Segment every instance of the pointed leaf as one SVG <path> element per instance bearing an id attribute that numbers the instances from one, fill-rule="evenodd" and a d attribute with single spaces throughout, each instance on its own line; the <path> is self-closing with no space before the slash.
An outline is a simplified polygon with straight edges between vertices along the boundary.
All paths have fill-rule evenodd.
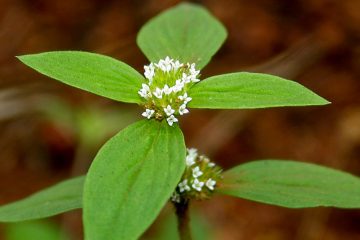
<path id="1" fill-rule="evenodd" d="M 137 40 L 138 45 L 151 62 L 155 62 L 167 56 L 178 60 L 182 62 L 196 63 L 199 69 L 203 68 L 210 60 L 212 56 L 216 53 L 226 38 L 227 35 L 226 30 L 219 21 L 214 18 L 206 9 L 194 4 L 183 3 L 166 11 L 155 17 L 143 26 L 138 35 Z"/>
<path id="2" fill-rule="evenodd" d="M 0 222 L 13 222 L 44 218 L 55 215 L 78 208 L 81 208 L 82 204 L 82 192 L 85 176 L 79 177 L 64 181 L 46 189 L 38 192 L 24 199 L 0 207 Z"/>
<path id="3" fill-rule="evenodd" d="M 60 51 L 56 52 L 48 52 L 37 54 L 19 56 L 18 58 L 26 65 L 45 75 L 60 81 L 71 86 L 85 90 L 95 94 L 119 101 L 133 103 L 139 103 L 141 100 L 137 92 L 140 88 L 143 79 L 142 75 L 132 68 L 124 63 L 110 57 L 98 54 L 78 51 Z"/>
<path id="4" fill-rule="evenodd" d="M 164 205 L 169 199 L 185 168 L 185 146 L 182 133 L 178 126 L 169 127 L 166 121 L 160 122 L 153 120 L 142 120 L 124 129 L 105 144 L 98 153 L 88 173 L 84 191 L 84 219 L 86 239 L 105 239 L 109 240 L 122 239 L 137 239 L 149 226 L 155 219 Z"/>
<path id="5" fill-rule="evenodd" d="M 191 108 L 229 109 L 241 109 L 264 108 L 270 107 L 293 106 L 322 105 L 330 103 L 298 83 L 275 76 L 266 74 L 241 72 L 214 76 L 206 79 L 193 86 L 188 93 L 194 99 L 187 105 Z"/>
<path id="6" fill-rule="evenodd" d="M 246 199 L 290 208 L 301 208 L 323 206 L 329 206 L 343 208 L 360 208 L 360 178 L 354 176 L 348 173 L 313 164 L 289 161 L 271 160 L 261 160 L 240 165 L 229 170 L 224 173 L 224 178 L 218 190 L 221 193 Z"/>

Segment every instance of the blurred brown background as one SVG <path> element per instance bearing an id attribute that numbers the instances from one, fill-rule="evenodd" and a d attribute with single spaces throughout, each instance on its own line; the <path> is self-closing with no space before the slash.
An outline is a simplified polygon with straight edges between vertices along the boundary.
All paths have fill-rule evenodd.
<path id="1" fill-rule="evenodd" d="M 227 72 L 244 70 L 271 73 L 298 81 L 333 103 L 323 107 L 289 108 L 243 111 L 216 111 L 194 110 L 180 121 L 189 146 L 198 148 L 226 169 L 246 161 L 269 158 L 290 159 L 316 163 L 344 170 L 360 176 L 360 0 L 330 0 L 225 0 L 194 1 L 208 8 L 228 29 L 229 35 L 225 44 L 202 73 L 203 77 Z M 142 72 L 142 66 L 148 62 L 136 45 L 135 40 L 138 30 L 148 19 L 180 1 L 139 0 L 131 1 L 71 0 L 0 0 L 0 205 L 17 199 L 66 178 L 83 174 L 97 150 L 112 134 L 139 118 L 141 109 L 133 105 L 117 103 L 64 85 L 40 75 L 21 64 L 14 56 L 53 50 L 82 50 L 106 54 L 122 60 Z M 315 240 L 360 239 L 360 211 L 325 208 L 294 210 L 265 205 L 244 200 L 219 196 L 209 201 L 193 204 L 195 208 L 207 219 L 212 229 L 212 239 L 281 240 Z M 52 222 L 66 229 L 71 239 L 81 239 L 80 212 L 54 218 Z M 8 231 L 7 225 L 1 225 L 2 239 Z"/>

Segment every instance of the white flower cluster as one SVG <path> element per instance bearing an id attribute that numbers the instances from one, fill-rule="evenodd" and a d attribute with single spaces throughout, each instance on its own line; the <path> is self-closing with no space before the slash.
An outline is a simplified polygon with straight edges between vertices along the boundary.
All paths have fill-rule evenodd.
<path id="1" fill-rule="evenodd" d="M 150 65 L 144 66 L 145 71 L 144 75 L 149 82 L 142 84 L 142 88 L 137 93 L 143 98 L 145 110 L 142 114 L 142 116 L 149 119 L 154 118 L 161 120 L 165 118 L 170 126 L 179 120 L 174 116 L 188 114 L 187 104 L 193 99 L 187 95 L 187 90 L 194 84 L 200 81 L 198 78 L 200 71 L 195 69 L 195 64 L 189 64 L 191 63 L 184 64 L 176 60 L 166 57 L 165 59 L 161 59 L 158 63 L 150 63 Z"/>
<path id="2" fill-rule="evenodd" d="M 221 169 L 218 167 L 206 157 L 198 154 L 197 149 L 191 148 L 187 149 L 186 162 L 186 169 L 181 180 L 172 196 L 171 200 L 174 202 L 179 202 L 181 198 L 188 198 L 201 199 L 208 198 L 210 194 L 214 191 L 217 181 L 220 177 Z"/>

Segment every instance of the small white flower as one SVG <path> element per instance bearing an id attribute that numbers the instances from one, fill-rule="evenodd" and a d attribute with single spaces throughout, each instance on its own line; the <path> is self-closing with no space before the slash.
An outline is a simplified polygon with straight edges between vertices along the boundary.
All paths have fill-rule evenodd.
<path id="1" fill-rule="evenodd" d="M 188 184 L 188 180 L 186 179 L 184 180 L 180 183 L 178 184 L 179 190 L 180 192 L 189 191 L 191 190 L 189 186 L 186 184 Z"/>
<path id="2" fill-rule="evenodd" d="M 168 57 L 167 56 L 164 60 L 162 59 L 160 60 L 156 66 L 160 68 L 163 72 L 167 72 L 171 71 L 173 62 L 173 59 L 171 59 Z"/>
<path id="3" fill-rule="evenodd" d="M 148 98 L 148 92 L 144 89 L 140 89 L 138 92 L 138 94 L 142 97 L 146 99 Z"/>
<path id="4" fill-rule="evenodd" d="M 154 96 L 158 98 L 159 99 L 163 98 L 162 97 L 162 95 L 163 91 L 159 88 L 157 87 L 155 90 L 155 92 L 153 92 Z"/>
<path id="5" fill-rule="evenodd" d="M 186 109 L 186 105 L 184 104 L 183 104 L 179 107 L 179 114 L 181 115 L 189 113 L 189 111 L 190 110 Z"/>
<path id="6" fill-rule="evenodd" d="M 196 167 L 192 169 L 193 173 L 193 177 L 196 178 L 202 175 L 203 173 L 200 169 L 198 165 L 197 167 Z"/>
<path id="7" fill-rule="evenodd" d="M 146 84 L 143 83 L 142 85 L 142 89 L 144 89 L 146 91 L 150 92 L 150 87 Z"/>
<path id="8" fill-rule="evenodd" d="M 147 79 L 149 79 L 150 83 L 151 82 L 155 74 L 155 69 L 153 63 L 149 64 L 151 65 L 145 66 L 144 65 L 144 70 L 145 70 L 144 74 Z"/>
<path id="9" fill-rule="evenodd" d="M 196 76 L 192 75 L 191 74 L 192 78 L 191 76 L 191 81 L 194 83 L 200 82 L 200 79 L 197 79 Z"/>
<path id="10" fill-rule="evenodd" d="M 172 59 L 167 56 L 164 61 L 163 61 L 165 65 L 168 65 L 172 66 L 173 64 L 173 59 Z"/>
<path id="11" fill-rule="evenodd" d="M 211 179 L 210 177 L 206 182 L 205 184 L 210 190 L 214 190 L 214 186 L 216 185 L 216 181 Z"/>
<path id="12" fill-rule="evenodd" d="M 174 122 L 178 122 L 178 119 L 173 116 L 175 115 L 172 115 L 166 119 L 169 125 L 172 126 Z"/>
<path id="13" fill-rule="evenodd" d="M 171 93 L 173 89 L 171 88 L 166 84 L 165 84 L 163 88 L 163 92 L 167 95 L 171 94 Z"/>
<path id="14" fill-rule="evenodd" d="M 172 87 L 174 93 L 179 92 L 184 88 L 184 83 L 183 81 L 179 79 L 180 80 L 176 80 L 176 82 L 175 86 Z"/>
<path id="15" fill-rule="evenodd" d="M 152 96 L 151 95 L 151 94 L 149 86 L 146 84 L 142 84 L 142 87 L 138 92 L 140 96 L 146 99 Z"/>
<path id="16" fill-rule="evenodd" d="M 181 64 L 178 60 L 176 61 L 172 64 L 173 68 L 175 71 L 179 69 L 179 68 L 183 66 L 182 62 Z"/>
<path id="17" fill-rule="evenodd" d="M 154 110 L 150 109 L 146 109 L 145 112 L 142 113 L 142 116 L 147 118 L 150 119 L 153 115 L 155 112 Z"/>
<path id="18" fill-rule="evenodd" d="M 196 70 L 194 62 L 192 65 L 191 63 L 190 70 L 190 74 L 196 76 L 200 73 L 200 70 Z"/>
<path id="19" fill-rule="evenodd" d="M 165 109 L 164 107 L 164 112 L 165 112 L 167 116 L 169 116 L 175 113 L 175 110 L 170 107 L 172 106 L 168 105 Z"/>
<path id="20" fill-rule="evenodd" d="M 196 190 L 200 192 L 203 186 L 204 186 L 204 182 L 200 182 L 196 177 L 192 185 L 192 187 Z"/>
<path id="21" fill-rule="evenodd" d="M 183 93 L 185 94 L 182 96 L 180 96 L 177 98 L 185 102 L 183 103 L 186 104 L 192 100 L 192 98 L 190 97 L 188 97 L 187 93 Z"/>
<path id="22" fill-rule="evenodd" d="M 195 148 L 191 148 L 189 149 L 190 148 L 187 149 L 188 155 L 197 156 L 198 154 L 197 149 Z"/>
<path id="23" fill-rule="evenodd" d="M 182 79 L 185 84 L 188 83 L 189 83 L 193 80 L 192 79 L 191 75 L 188 75 L 185 73 L 182 74 Z"/>
<path id="24" fill-rule="evenodd" d="M 195 159 L 197 158 L 198 152 L 197 154 L 197 149 L 193 148 L 189 148 L 191 149 L 187 149 L 186 164 L 188 166 L 193 166 L 191 165 L 195 164 Z"/>
<path id="25" fill-rule="evenodd" d="M 195 162 L 196 156 L 188 155 L 186 157 L 186 165 L 189 166 L 193 166 L 191 165 L 195 164 Z"/>
<path id="26" fill-rule="evenodd" d="M 171 197 L 171 201 L 174 202 L 180 203 L 180 195 L 178 193 L 174 192 L 173 193 Z"/>
<path id="27" fill-rule="evenodd" d="M 209 162 L 208 165 L 210 167 L 214 167 L 216 164 L 212 162 Z"/>

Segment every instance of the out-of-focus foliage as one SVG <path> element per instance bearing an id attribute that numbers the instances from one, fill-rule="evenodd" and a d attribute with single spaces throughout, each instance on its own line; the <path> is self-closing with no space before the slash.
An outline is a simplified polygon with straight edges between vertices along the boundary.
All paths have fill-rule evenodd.
<path id="1" fill-rule="evenodd" d="M 79 177 L 70 179 L 38 192 L 24 199 L 0 207 L 0 222 L 15 222 L 35 219 L 44 218 L 55 215 L 82 207 L 82 196 L 84 180 L 84 177 Z"/>
<path id="2" fill-rule="evenodd" d="M 61 230 L 59 226 L 52 222 L 44 220 L 39 221 L 28 221 L 19 223 L 7 224 L 6 227 L 6 235 L 5 233 L 6 240 L 69 240 L 70 238 Z"/>

